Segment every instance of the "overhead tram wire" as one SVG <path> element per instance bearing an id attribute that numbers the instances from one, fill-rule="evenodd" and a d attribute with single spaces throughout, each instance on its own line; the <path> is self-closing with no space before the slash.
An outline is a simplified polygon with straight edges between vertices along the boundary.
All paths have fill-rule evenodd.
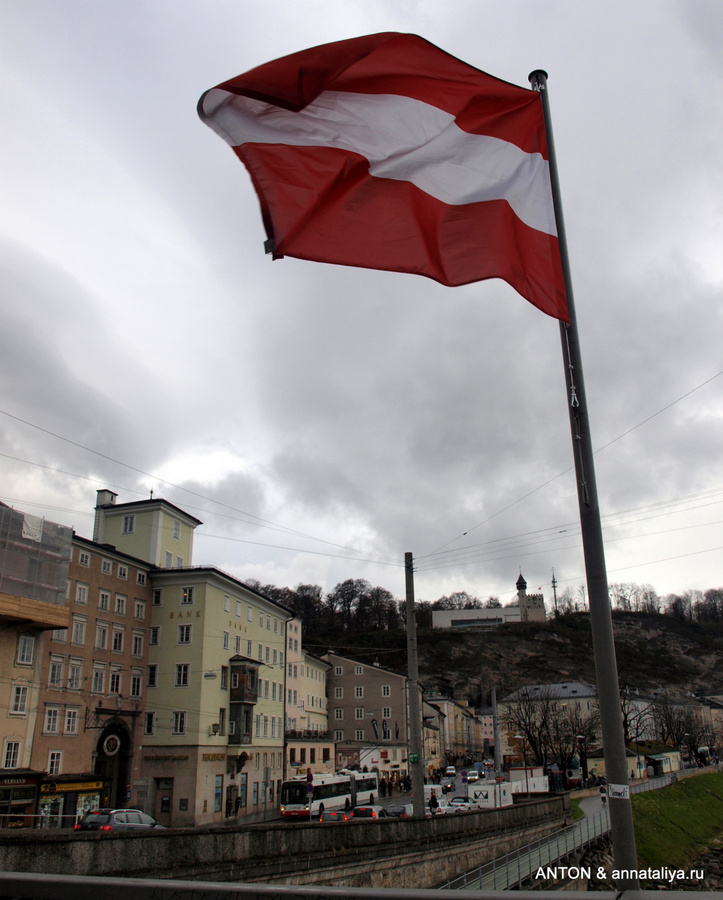
<path id="1" fill-rule="evenodd" d="M 539 554 L 544 550 L 534 551 L 529 549 L 537 544 L 550 542 L 556 539 L 566 540 L 580 533 L 579 526 L 576 522 L 562 524 L 505 538 L 495 539 L 440 553 L 437 560 L 421 561 L 416 567 L 420 572 Z M 642 522 L 713 506 L 723 502 L 723 497 L 717 500 L 711 499 L 722 494 L 723 489 L 718 488 L 696 494 L 609 514 L 603 518 L 607 544 L 631 539 L 627 536 L 613 537 L 608 533 L 617 528 L 625 528 Z M 723 524 L 721 520 L 635 534 L 636 539 L 713 526 Z M 573 549 L 573 546 L 557 547 L 556 552 Z M 691 507 L 693 500 L 710 500 Z M 525 538 L 540 538 L 526 542 Z"/>
<path id="2" fill-rule="evenodd" d="M 248 518 L 247 524 L 279 531 L 283 533 L 313 541 L 353 553 L 358 553 L 367 557 L 378 557 L 379 560 L 372 558 L 367 561 L 385 561 L 389 564 L 403 564 L 391 556 L 387 557 L 381 554 L 372 554 L 332 542 L 270 521 L 207 496 L 164 479 L 74 441 L 19 417 L 0 408 L 1 414 L 50 436 L 151 479 L 158 483 L 175 489 Z M 210 510 L 201 510 L 214 515 L 224 515 Z M 75 475 L 71 476 L 90 480 L 85 476 Z M 31 465 L 42 465 L 27 461 L 24 461 Z"/>
<path id="3" fill-rule="evenodd" d="M 432 552 L 415 557 L 415 567 L 418 560 L 429 558 L 445 550 L 449 545 L 466 536 L 472 531 L 476 530 L 523 501 L 572 470 L 573 466 L 569 466 L 551 478 L 520 497 L 511 503 L 494 513 L 456 537 L 451 539 Z M 593 452 L 596 455 L 639 428 L 648 423 L 683 400 L 687 398 L 723 374 L 723 369 L 716 373 L 630 428 L 623 432 Z"/>

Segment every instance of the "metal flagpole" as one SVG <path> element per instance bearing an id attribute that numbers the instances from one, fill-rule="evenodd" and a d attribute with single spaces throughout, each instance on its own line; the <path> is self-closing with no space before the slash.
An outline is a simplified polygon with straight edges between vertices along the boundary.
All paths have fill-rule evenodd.
<path id="1" fill-rule="evenodd" d="M 593 455 L 569 262 L 547 88 L 547 73 L 536 69 L 528 78 L 541 97 L 548 147 L 551 184 L 570 323 L 560 322 L 561 337 L 569 404 L 569 411 L 588 592 L 594 656 L 608 794 L 615 869 L 628 873 L 617 881 L 617 889 L 638 889 L 637 860 L 614 642 L 600 514 L 594 468 Z"/>
<path id="2" fill-rule="evenodd" d="M 405 555 L 406 611 L 408 665 L 409 729 L 409 749 L 408 760 L 412 783 L 413 816 L 423 818 L 425 815 L 425 802 L 424 779 L 426 760 L 424 754 L 422 695 L 419 683 L 417 638 L 413 565 L 413 554 L 408 551 Z"/>

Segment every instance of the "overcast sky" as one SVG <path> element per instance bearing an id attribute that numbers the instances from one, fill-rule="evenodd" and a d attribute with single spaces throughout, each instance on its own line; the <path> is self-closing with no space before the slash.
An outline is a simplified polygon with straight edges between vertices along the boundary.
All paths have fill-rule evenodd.
<path id="1" fill-rule="evenodd" d="M 280 586 L 364 578 L 403 597 L 405 550 L 417 558 L 416 597 L 431 600 L 458 590 L 510 602 L 519 573 L 552 604 L 552 569 L 561 589 L 585 583 L 558 325 L 497 279 L 451 290 L 422 278 L 264 256 L 262 220 L 248 174 L 229 148 L 198 119 L 195 106 L 203 91 L 260 63 L 318 44 L 381 31 L 415 32 L 481 70 L 522 86 L 536 67 L 547 72 L 589 405 L 610 582 L 650 583 L 660 594 L 723 586 L 723 95 L 721 85 L 723 18 L 718 0 L 623 0 L 604 3 L 461 0 L 264 0 L 1 0 L 0 53 L 3 134 L 0 209 L 0 500 L 91 535 L 95 491 L 109 486 L 123 502 L 159 495 L 199 517 L 194 562 Z"/>

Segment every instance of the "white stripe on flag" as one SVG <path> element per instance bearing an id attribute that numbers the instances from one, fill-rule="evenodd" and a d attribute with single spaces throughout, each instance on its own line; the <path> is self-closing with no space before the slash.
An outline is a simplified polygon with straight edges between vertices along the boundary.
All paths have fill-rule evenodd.
<path id="1" fill-rule="evenodd" d="M 499 138 L 465 132 L 456 125 L 454 116 L 428 104 L 400 95 L 363 94 L 325 91 L 311 104 L 296 112 L 213 88 L 203 98 L 202 108 L 208 124 L 231 146 L 254 143 L 333 147 L 362 155 L 370 161 L 370 173 L 377 177 L 408 181 L 445 204 L 458 205 L 495 200 L 506 200 L 520 220 L 533 229 L 556 236 L 548 163 L 539 153 L 531 154 Z"/>

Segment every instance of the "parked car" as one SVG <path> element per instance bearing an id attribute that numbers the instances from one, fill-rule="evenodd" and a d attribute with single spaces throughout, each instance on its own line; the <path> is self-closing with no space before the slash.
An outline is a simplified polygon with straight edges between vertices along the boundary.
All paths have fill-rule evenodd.
<path id="1" fill-rule="evenodd" d="M 445 775 L 454 777 L 457 774 L 455 766 L 452 765 L 447 767 L 445 771 Z"/>
<path id="2" fill-rule="evenodd" d="M 389 817 L 385 807 L 378 805 L 369 805 L 365 806 L 357 806 L 352 811 L 352 819 L 376 819 Z"/>
<path id="3" fill-rule="evenodd" d="M 427 816 L 438 815 L 443 815 L 453 813 L 456 811 L 454 807 L 452 807 L 446 798 L 442 797 L 443 798 L 437 798 L 437 804 L 435 809 L 433 811 L 428 802 L 425 811 Z"/>
<path id="4" fill-rule="evenodd" d="M 413 804 L 390 804 L 386 806 L 387 817 L 402 818 L 412 817 L 413 813 Z"/>
<path id="5" fill-rule="evenodd" d="M 443 793 L 447 793 L 452 792 L 455 788 L 455 777 L 442 777 L 440 785 Z"/>
<path id="6" fill-rule="evenodd" d="M 467 798 L 457 796 L 459 797 L 454 797 L 449 801 L 449 805 L 457 812 L 477 811 L 479 808 L 478 804 L 474 801 Z"/>
<path id="7" fill-rule="evenodd" d="M 119 809 L 101 808 L 89 812 L 73 828 L 77 831 L 115 831 L 161 829 L 165 827 L 150 816 L 137 809 Z"/>
<path id="8" fill-rule="evenodd" d="M 349 811 L 343 810 L 326 810 L 320 814 L 319 820 L 321 823 L 338 822 L 348 822 L 351 818 L 351 814 Z"/>
<path id="9" fill-rule="evenodd" d="M 467 771 L 467 781 L 470 783 L 475 782 L 479 780 L 479 772 L 475 769 Z"/>

